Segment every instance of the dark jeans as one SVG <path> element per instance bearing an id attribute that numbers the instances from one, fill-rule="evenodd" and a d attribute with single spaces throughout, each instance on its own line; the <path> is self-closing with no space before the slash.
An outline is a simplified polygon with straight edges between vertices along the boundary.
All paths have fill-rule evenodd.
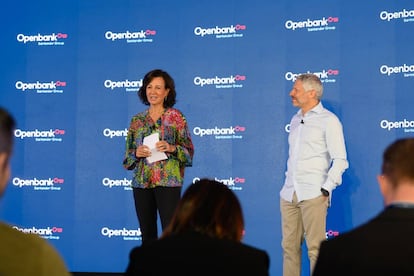
<path id="1" fill-rule="evenodd" d="M 158 239 L 157 222 L 157 212 L 158 210 L 161 222 L 162 230 L 166 228 L 171 220 L 181 195 L 181 187 L 158 187 L 154 188 L 133 188 L 133 192 L 135 207 L 142 236 L 142 243 Z"/>

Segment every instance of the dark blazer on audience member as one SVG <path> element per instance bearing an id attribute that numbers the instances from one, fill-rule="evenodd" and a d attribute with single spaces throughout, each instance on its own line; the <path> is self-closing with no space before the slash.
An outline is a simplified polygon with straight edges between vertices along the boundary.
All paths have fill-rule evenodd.
<path id="1" fill-rule="evenodd" d="M 314 276 L 329 275 L 389 275 L 393 276 L 414 275 L 414 208 L 410 208 L 388 207 L 374 219 L 356 229 L 327 241 L 324 241 L 321 245 L 319 256 L 314 271 Z"/>
<path id="2" fill-rule="evenodd" d="M 197 233 L 191 232 L 192 233 L 181 234 L 164 238 L 143 246 L 134 248 L 130 254 L 130 261 L 125 275 L 227 275 L 250 275 L 255 276 L 268 275 L 269 263 L 269 258 L 266 252 L 244 244 L 232 241 L 212 238 Z"/>

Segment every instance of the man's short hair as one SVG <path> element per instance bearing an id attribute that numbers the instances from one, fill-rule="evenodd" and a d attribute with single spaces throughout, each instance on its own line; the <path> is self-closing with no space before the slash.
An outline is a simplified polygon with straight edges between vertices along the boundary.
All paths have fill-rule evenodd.
<path id="1" fill-rule="evenodd" d="M 317 97 L 320 100 L 322 98 L 323 92 L 323 87 L 322 83 L 320 79 L 317 75 L 309 73 L 305 73 L 307 74 L 301 74 L 295 79 L 301 81 L 305 91 L 314 90 L 315 90 Z"/>
<path id="2" fill-rule="evenodd" d="M 405 138 L 397 140 L 393 143 L 387 147 L 383 154 L 382 174 L 388 177 L 394 186 L 398 185 L 402 181 L 408 180 L 413 181 L 414 179 L 414 138 Z"/>

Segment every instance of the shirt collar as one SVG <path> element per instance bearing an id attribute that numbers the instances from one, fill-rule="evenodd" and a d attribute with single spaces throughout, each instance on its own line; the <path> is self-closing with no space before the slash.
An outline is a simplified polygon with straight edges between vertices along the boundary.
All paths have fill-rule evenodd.
<path id="1" fill-rule="evenodd" d="M 321 113 L 324 109 L 324 108 L 321 101 L 319 101 L 319 103 L 317 105 L 307 112 L 307 113 L 312 112 L 317 113 Z M 297 113 L 297 115 L 302 116 L 302 111 L 300 108 Z"/>

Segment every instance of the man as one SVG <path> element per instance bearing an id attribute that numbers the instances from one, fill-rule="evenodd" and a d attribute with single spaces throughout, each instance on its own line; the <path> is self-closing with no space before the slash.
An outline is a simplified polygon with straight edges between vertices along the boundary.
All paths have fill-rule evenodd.
<path id="1" fill-rule="evenodd" d="M 314 276 L 326 275 L 414 275 L 414 267 L 413 263 L 414 247 L 414 138 L 407 138 L 394 141 L 385 151 L 383 155 L 382 174 L 377 177 L 380 189 L 384 199 L 385 209 L 377 216 L 367 223 L 349 232 L 322 243 L 319 256 L 314 271 Z"/>
<path id="2" fill-rule="evenodd" d="M 301 109 L 293 117 L 290 124 L 289 143 L 289 155 L 285 181 L 280 193 L 280 203 L 282 227 L 283 271 L 283 276 L 299 276 L 301 272 L 301 245 L 305 238 L 308 251 L 308 255 L 312 272 L 316 261 L 321 241 L 326 239 L 326 220 L 327 210 L 333 190 L 342 183 L 342 174 L 348 167 L 342 125 L 337 117 L 331 112 L 324 108 L 320 100 L 323 93 L 323 87 L 319 78 L 313 74 L 303 74 L 298 76 L 290 93 L 293 105 Z"/>
<path id="3" fill-rule="evenodd" d="M 42 238 L 36 235 L 30 234 L 26 234 L 14 229 L 6 224 L 0 222 L 0 275 L 14 276 L 35 275 L 45 276 L 54 275 L 58 276 L 65 275 L 70 275 L 67 270 L 64 263 L 56 251 Z M 9 160 L 11 155 L 13 142 L 13 132 L 15 123 L 14 120 L 6 110 L 0 108 L 0 197 L 4 192 L 10 176 L 10 167 Z"/>

